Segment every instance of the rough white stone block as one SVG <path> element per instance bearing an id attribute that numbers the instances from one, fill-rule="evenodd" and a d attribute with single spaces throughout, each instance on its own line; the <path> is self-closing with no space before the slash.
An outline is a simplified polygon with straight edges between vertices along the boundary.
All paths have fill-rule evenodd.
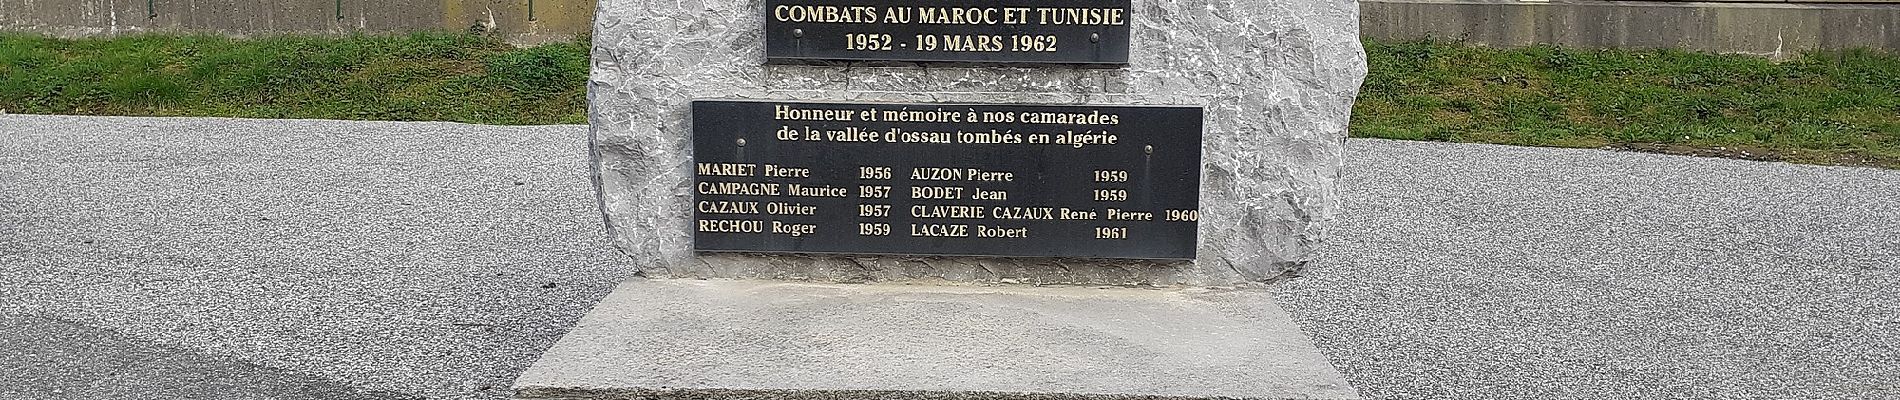
<path id="1" fill-rule="evenodd" d="M 764 65 L 761 2 L 729 0 L 604 0 L 597 9 L 589 112 L 604 209 L 617 244 L 651 277 L 779 279 L 842 282 L 897 281 L 1014 282 L 1037 284 L 1196 286 L 1246 286 L 1275 279 L 1307 262 L 1338 207 L 1335 185 L 1350 108 L 1365 70 L 1354 0 L 1133 0 L 1131 58 L 1126 68 L 925 66 L 849 64 L 817 66 Z M 689 102 L 694 99 L 767 99 L 823 101 L 1191 105 L 1205 107 L 1199 258 L 1191 262 L 1052 259 L 695 254 L 692 250 Z"/>

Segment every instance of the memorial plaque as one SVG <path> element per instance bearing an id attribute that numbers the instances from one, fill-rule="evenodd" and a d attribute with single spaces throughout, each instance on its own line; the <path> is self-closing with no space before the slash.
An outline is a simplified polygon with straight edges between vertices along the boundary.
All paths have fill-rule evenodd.
<path id="1" fill-rule="evenodd" d="M 866 104 L 759 101 L 696 101 L 692 103 L 694 167 L 694 249 L 700 251 L 1191 259 L 1196 256 L 1202 116 L 1200 107 L 965 104 Z"/>
<path id="2" fill-rule="evenodd" d="M 1066 0 L 1058 2 L 1023 0 L 984 0 L 941 2 L 921 2 L 890 0 L 766 0 L 765 46 L 768 60 L 775 62 L 793 62 L 803 60 L 866 60 L 1010 63 L 1053 63 L 1119 65 L 1128 63 L 1130 36 L 1130 0 Z"/>

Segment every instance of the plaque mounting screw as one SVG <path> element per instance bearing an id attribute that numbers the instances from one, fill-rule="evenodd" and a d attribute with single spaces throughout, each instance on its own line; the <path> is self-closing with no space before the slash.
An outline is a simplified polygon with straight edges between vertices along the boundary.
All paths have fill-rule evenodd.
<path id="1" fill-rule="evenodd" d="M 1090 36 L 1090 42 L 1093 43 L 1099 43 L 1100 39 L 1100 37 L 1099 33 L 1091 33 Z"/>
<path id="2" fill-rule="evenodd" d="M 742 138 L 740 138 L 736 140 L 737 147 L 738 146 L 743 148 L 746 144 L 746 140 Z"/>
<path id="3" fill-rule="evenodd" d="M 791 32 L 795 38 L 801 38 L 805 35 L 804 34 L 802 29 L 795 29 Z"/>
<path id="4" fill-rule="evenodd" d="M 1145 145 L 1144 148 L 1144 153 L 1147 154 L 1152 154 L 1154 151 L 1154 147 L 1151 145 Z"/>

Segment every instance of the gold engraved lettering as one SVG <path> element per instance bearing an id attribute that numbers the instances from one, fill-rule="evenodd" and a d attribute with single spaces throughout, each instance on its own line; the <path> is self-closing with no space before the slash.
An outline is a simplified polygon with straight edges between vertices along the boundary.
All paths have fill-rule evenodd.
<path id="1" fill-rule="evenodd" d="M 719 219 L 713 220 L 697 220 L 698 232 L 729 233 L 764 233 L 763 221 L 753 220 Z"/>
<path id="2" fill-rule="evenodd" d="M 1094 131 L 1088 131 L 1078 134 L 1071 130 L 1064 133 L 1056 135 L 1055 144 L 1065 144 L 1070 145 L 1075 148 L 1081 148 L 1088 145 L 1112 145 L 1117 143 L 1119 139 L 1117 135 L 1110 134 L 1105 131 L 1098 133 Z"/>
<path id="3" fill-rule="evenodd" d="M 1060 219 L 1068 220 L 1097 219 L 1097 213 L 1092 210 L 1074 210 L 1064 207 L 1059 210 Z"/>
<path id="4" fill-rule="evenodd" d="M 1051 207 L 999 207 L 991 208 L 991 214 L 998 219 L 1044 220 L 1055 220 L 1055 209 Z"/>
<path id="5" fill-rule="evenodd" d="M 859 51 L 887 51 L 892 50 L 892 46 L 894 42 L 894 37 L 889 34 L 847 33 L 845 36 L 845 49 Z"/>
<path id="6" fill-rule="evenodd" d="M 969 219 L 987 219 L 985 207 L 980 206 L 958 205 L 914 205 L 909 208 L 911 216 L 917 218 Z"/>
<path id="7" fill-rule="evenodd" d="M 759 202 L 723 201 L 701 201 L 697 203 L 696 209 L 703 214 L 759 214 Z"/>
<path id="8" fill-rule="evenodd" d="M 913 186 L 911 189 L 911 199 L 963 200 L 963 192 L 965 188 L 959 187 L 937 186 Z"/>
<path id="9" fill-rule="evenodd" d="M 771 202 L 766 204 L 764 208 L 767 214 L 780 215 L 816 215 L 817 206 L 806 205 L 798 203 Z"/>
<path id="10" fill-rule="evenodd" d="M 907 109 L 882 111 L 880 116 L 882 121 L 891 122 L 940 122 L 961 123 L 965 122 L 962 118 L 964 114 L 954 111 L 939 109 L 929 110 L 911 110 Z"/>
<path id="11" fill-rule="evenodd" d="M 829 121 L 852 121 L 855 113 L 850 110 L 816 109 L 800 109 L 785 105 L 774 105 L 774 119 L 779 120 Z"/>
<path id="12" fill-rule="evenodd" d="M 940 181 L 959 180 L 964 180 L 964 170 L 952 168 L 926 167 L 916 167 L 912 169 L 910 180 L 936 180 Z"/>
<path id="13" fill-rule="evenodd" d="M 705 176 L 752 176 L 756 168 L 756 164 L 722 163 L 696 163 L 696 171 L 698 175 Z"/>
<path id="14" fill-rule="evenodd" d="M 879 185 L 859 185 L 859 198 L 889 198 L 891 194 L 891 186 Z"/>
<path id="15" fill-rule="evenodd" d="M 836 142 L 879 142 L 881 134 L 878 132 L 857 127 L 847 127 L 842 130 L 827 131 L 824 135 L 826 140 Z"/>
<path id="16" fill-rule="evenodd" d="M 876 218 L 880 218 L 889 217 L 893 206 L 889 204 L 858 204 L 859 217 Z"/>
<path id="17" fill-rule="evenodd" d="M 1117 26 L 1125 24 L 1125 9 L 1115 8 L 1036 8 L 1040 23 L 1046 25 L 1102 25 Z"/>
<path id="18" fill-rule="evenodd" d="M 980 131 L 974 132 L 958 131 L 958 143 L 969 144 L 1016 144 L 1024 142 L 1021 134 L 1011 133 L 1003 133 L 993 129 L 986 132 Z"/>
<path id="19" fill-rule="evenodd" d="M 1030 8 L 1007 7 L 1001 9 L 1003 13 L 1002 24 L 1025 24 L 1029 22 Z"/>
<path id="20" fill-rule="evenodd" d="M 771 225 L 771 233 L 780 234 L 796 237 L 815 233 L 817 225 L 811 224 L 789 224 L 774 220 Z"/>
<path id="21" fill-rule="evenodd" d="M 1115 208 L 1108 208 L 1105 214 L 1105 219 L 1112 220 L 1145 221 L 1150 221 L 1154 219 L 1154 214 L 1151 212 L 1135 212 L 1125 211 Z"/>
<path id="22" fill-rule="evenodd" d="M 861 236 L 889 236 L 891 232 L 891 225 L 884 223 L 859 223 L 859 230 L 858 234 Z"/>
<path id="23" fill-rule="evenodd" d="M 960 180 L 994 182 L 1012 182 L 1014 178 L 1014 172 L 998 171 L 990 171 L 974 168 L 913 167 L 910 176 L 910 180 L 945 181 L 956 181 Z"/>
<path id="24" fill-rule="evenodd" d="M 969 237 L 968 229 L 968 225 L 960 224 L 910 224 L 910 236 L 917 237 Z"/>
<path id="25" fill-rule="evenodd" d="M 887 138 L 894 138 L 895 141 L 906 143 L 936 143 L 947 144 L 952 143 L 953 138 L 951 133 L 947 132 L 926 132 L 906 131 L 899 128 L 892 128 L 886 135 Z"/>
<path id="26" fill-rule="evenodd" d="M 732 182 L 701 182 L 696 185 L 698 194 L 707 195 L 767 196 L 779 196 L 782 188 L 776 183 Z"/>
<path id="27" fill-rule="evenodd" d="M 987 171 L 973 168 L 968 170 L 967 175 L 974 181 L 995 181 L 1008 182 L 1013 181 L 1014 172 L 1007 172 Z"/>
<path id="28" fill-rule="evenodd" d="M 1010 42 L 1011 47 L 1009 51 L 1022 52 L 1053 52 L 1057 51 L 1057 37 L 1054 35 L 1012 35 Z"/>
<path id="29" fill-rule="evenodd" d="M 852 6 L 848 7 L 824 5 L 779 5 L 773 9 L 773 17 L 777 20 L 783 22 L 842 23 L 877 23 L 877 8 L 868 6 Z"/>
<path id="30" fill-rule="evenodd" d="M 1000 22 L 1000 9 L 994 8 L 965 8 L 943 7 L 917 7 L 919 22 L 925 24 L 979 25 L 994 25 Z"/>
<path id="31" fill-rule="evenodd" d="M 1119 125 L 1119 116 L 1115 114 L 1103 114 L 1098 111 L 1092 111 L 1088 114 L 1076 113 L 1048 112 L 1021 112 L 1018 119 L 1026 123 L 1039 124 L 1084 125 Z"/>
<path id="32" fill-rule="evenodd" d="M 860 174 L 859 179 L 892 179 L 892 168 L 884 166 L 860 166 L 859 168 Z"/>
<path id="33" fill-rule="evenodd" d="M 788 178 L 806 178 L 810 177 L 812 171 L 808 168 L 789 168 L 771 164 L 765 164 L 763 170 L 763 176 L 769 177 Z"/>
<path id="34" fill-rule="evenodd" d="M 1005 42 L 1002 36 L 994 35 L 959 35 L 945 34 L 941 36 L 944 50 L 959 52 L 998 52 L 1003 51 Z"/>
<path id="35" fill-rule="evenodd" d="M 1028 238 L 1028 227 L 1007 228 L 999 227 L 989 227 L 980 225 L 975 228 L 977 237 L 1006 238 Z"/>
<path id="36" fill-rule="evenodd" d="M 836 197 L 840 198 L 847 197 L 850 189 L 841 187 L 834 187 L 826 185 L 816 186 L 804 186 L 800 184 L 786 184 L 786 191 L 788 196 L 803 197 Z"/>

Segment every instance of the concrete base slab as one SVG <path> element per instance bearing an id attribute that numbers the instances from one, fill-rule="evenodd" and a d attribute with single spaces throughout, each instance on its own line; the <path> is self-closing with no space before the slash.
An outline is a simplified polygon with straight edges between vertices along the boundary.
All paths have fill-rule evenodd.
<path id="1" fill-rule="evenodd" d="M 1358 398 L 1357 394 L 1267 292 L 1194 289 L 1064 288 L 818 284 L 756 281 L 642 280 L 624 282 L 517 380 L 514 393 L 521 399 L 744 398 L 750 399 L 1027 398 Z"/>

